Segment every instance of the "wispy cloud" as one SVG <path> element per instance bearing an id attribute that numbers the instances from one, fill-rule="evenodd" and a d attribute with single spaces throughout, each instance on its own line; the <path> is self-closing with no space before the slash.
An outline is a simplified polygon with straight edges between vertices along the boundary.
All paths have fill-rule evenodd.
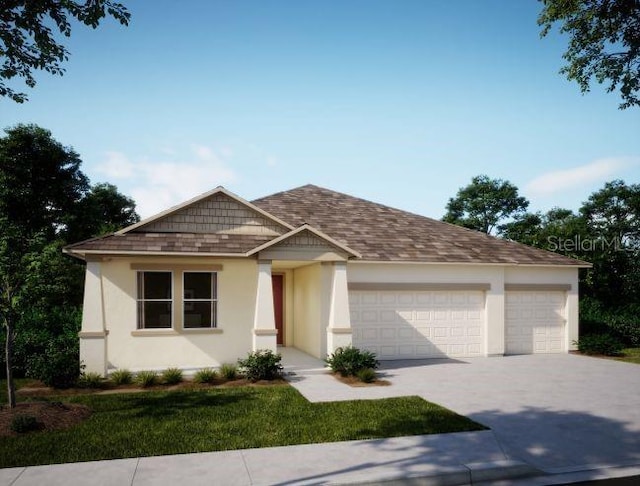
<path id="1" fill-rule="evenodd" d="M 144 218 L 150 216 L 209 190 L 219 185 L 234 181 L 238 177 L 227 161 L 230 152 L 226 151 L 226 156 L 219 155 L 213 148 L 202 145 L 193 145 L 188 155 L 181 160 L 169 161 L 158 161 L 151 157 L 137 160 L 132 160 L 123 153 L 113 151 L 107 153 L 104 161 L 96 170 L 101 173 L 129 188 L 128 192 L 136 202 L 138 213 Z"/>
<path id="2" fill-rule="evenodd" d="M 597 182 L 604 182 L 609 179 L 614 177 L 622 171 L 632 166 L 640 164 L 640 157 L 611 157 L 599 159 L 587 164 L 569 169 L 547 172 L 533 179 L 525 186 L 524 191 L 531 197 L 542 197 Z"/>

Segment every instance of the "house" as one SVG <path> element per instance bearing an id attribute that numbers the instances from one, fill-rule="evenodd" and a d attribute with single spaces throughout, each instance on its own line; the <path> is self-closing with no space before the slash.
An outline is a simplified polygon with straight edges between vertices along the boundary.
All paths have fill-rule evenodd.
<path id="1" fill-rule="evenodd" d="M 105 374 L 118 367 L 133 370 L 179 367 L 188 370 L 234 362 L 251 350 L 292 346 L 320 359 L 348 344 L 374 351 L 380 359 L 495 356 L 526 353 L 561 353 L 573 349 L 572 343 L 578 336 L 578 270 L 587 263 L 308 184 L 249 202 L 221 187 L 110 235 L 67 246 L 64 251 L 87 262 L 80 350 L 86 370 Z"/>

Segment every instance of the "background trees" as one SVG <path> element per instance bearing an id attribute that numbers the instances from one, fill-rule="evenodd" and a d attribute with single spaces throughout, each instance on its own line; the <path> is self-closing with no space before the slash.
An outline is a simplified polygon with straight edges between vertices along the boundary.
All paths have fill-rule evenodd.
<path id="1" fill-rule="evenodd" d="M 0 138 L 0 316 L 3 323 L 5 348 L 4 362 L 10 388 L 12 372 L 26 373 L 58 385 L 69 385 L 78 374 L 77 335 L 79 329 L 82 294 L 83 266 L 62 253 L 62 248 L 65 244 L 100 234 L 139 221 L 133 201 L 119 193 L 114 186 L 107 184 L 90 185 L 87 177 L 80 169 L 81 161 L 77 153 L 55 140 L 49 131 L 34 125 L 18 125 L 5 130 L 6 136 Z"/>

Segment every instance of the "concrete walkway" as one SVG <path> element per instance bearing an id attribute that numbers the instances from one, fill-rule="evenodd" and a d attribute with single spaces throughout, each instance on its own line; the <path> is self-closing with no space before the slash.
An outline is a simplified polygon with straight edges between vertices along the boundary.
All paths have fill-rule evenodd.
<path id="1" fill-rule="evenodd" d="M 339 382 L 325 372 L 322 362 L 297 351 L 286 349 L 283 353 L 288 379 L 310 401 L 330 401 L 416 395 L 440 404 L 492 428 L 488 431 L 205 453 L 4 469 L 0 469 L 0 485 L 182 485 L 217 484 L 226 485 L 361 484 L 423 484 L 452 485 L 473 484 L 522 485 L 567 484 L 572 482 L 640 474 L 640 368 L 636 365 L 570 355 L 528 356 L 464 360 L 438 360 L 386 363 L 381 372 L 393 384 L 385 387 L 352 388 Z"/>

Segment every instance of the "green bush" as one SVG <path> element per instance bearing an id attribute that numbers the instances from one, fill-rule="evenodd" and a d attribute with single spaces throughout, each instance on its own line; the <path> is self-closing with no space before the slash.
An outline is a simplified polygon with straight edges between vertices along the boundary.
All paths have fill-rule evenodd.
<path id="1" fill-rule="evenodd" d="M 158 374 L 154 371 L 139 371 L 136 376 L 136 383 L 143 387 L 150 387 L 156 385 L 158 381 Z"/>
<path id="2" fill-rule="evenodd" d="M 202 384 L 207 383 L 213 383 L 218 377 L 218 373 L 215 369 L 209 368 L 206 368 L 199 370 L 195 373 L 194 378 L 194 382 Z"/>
<path id="3" fill-rule="evenodd" d="M 246 378 L 253 382 L 261 380 L 273 380 L 281 376 L 283 368 L 281 364 L 281 355 L 274 353 L 270 350 L 258 350 L 248 354 L 247 358 L 238 360 L 240 368 Z"/>
<path id="4" fill-rule="evenodd" d="M 17 415 L 11 420 L 10 427 L 11 431 L 18 433 L 24 433 L 41 429 L 42 425 L 34 416 L 25 414 Z"/>
<path id="5" fill-rule="evenodd" d="M 371 383 L 375 381 L 376 379 L 376 373 L 374 369 L 369 368 L 365 368 L 360 370 L 357 372 L 357 377 L 361 382 L 366 383 Z"/>
<path id="6" fill-rule="evenodd" d="M 574 342 L 580 352 L 590 355 L 598 354 L 601 355 L 612 356 L 619 355 L 624 348 L 624 344 L 615 337 L 608 334 L 595 334 L 584 336 Z"/>
<path id="7" fill-rule="evenodd" d="M 220 375 L 226 380 L 233 380 L 237 378 L 238 374 L 238 370 L 236 365 L 231 363 L 223 363 L 220 368 Z"/>
<path id="8" fill-rule="evenodd" d="M 110 378 L 111 382 L 115 385 L 127 385 L 133 383 L 133 374 L 127 369 L 117 369 L 110 374 Z"/>
<path id="9" fill-rule="evenodd" d="M 162 372 L 162 383 L 169 385 L 174 385 L 179 383 L 183 381 L 183 374 L 181 370 L 177 368 L 173 367 L 167 369 Z"/>
<path id="10" fill-rule="evenodd" d="M 351 346 L 341 348 L 337 348 L 335 352 L 325 360 L 333 372 L 341 374 L 343 376 L 354 376 L 361 370 L 368 368 L 375 370 L 379 365 L 374 353 L 365 350 L 361 350 Z"/>
<path id="11" fill-rule="evenodd" d="M 633 303 L 614 309 L 607 308 L 598 301 L 589 297 L 585 297 L 580 299 L 580 335 L 603 334 L 609 334 L 617 338 L 630 347 L 635 347 L 640 346 L 640 304 Z"/>
<path id="12" fill-rule="evenodd" d="M 101 374 L 94 372 L 89 372 L 87 373 L 82 373 L 78 381 L 78 385 L 83 388 L 98 389 L 103 387 L 105 383 L 103 378 Z"/>

